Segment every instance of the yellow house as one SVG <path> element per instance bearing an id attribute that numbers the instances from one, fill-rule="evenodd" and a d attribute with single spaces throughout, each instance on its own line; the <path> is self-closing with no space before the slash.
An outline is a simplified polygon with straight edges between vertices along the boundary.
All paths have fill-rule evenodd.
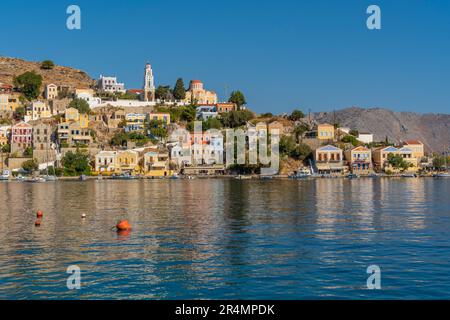
<path id="1" fill-rule="evenodd" d="M 157 113 L 150 113 L 149 115 L 149 119 L 150 121 L 155 120 L 160 121 L 166 124 L 170 124 L 171 120 L 170 115 L 169 113 L 159 113 L 155 112 Z"/>
<path id="2" fill-rule="evenodd" d="M 110 175 L 116 172 L 117 166 L 117 158 L 118 152 L 116 151 L 107 151 L 103 150 L 98 153 L 95 157 L 95 172 L 98 174 L 106 175 Z"/>
<path id="3" fill-rule="evenodd" d="M 346 168 L 343 164 L 343 153 L 341 149 L 331 145 L 327 145 L 319 148 L 315 150 L 314 157 L 315 162 L 317 171 L 319 174 L 334 175 L 341 175 L 345 173 Z"/>
<path id="4" fill-rule="evenodd" d="M 0 93 L 0 111 L 13 111 L 13 112 L 18 108 L 20 104 L 19 99 L 19 95 L 15 93 Z"/>
<path id="5" fill-rule="evenodd" d="M 359 146 L 350 150 L 346 150 L 344 153 L 345 159 L 349 162 L 349 167 L 352 173 L 360 175 L 366 175 L 372 173 L 372 161 L 371 150 L 363 146 Z"/>
<path id="6" fill-rule="evenodd" d="M 67 108 L 65 111 L 64 119 L 61 121 L 64 123 L 74 122 L 78 122 L 80 128 L 87 128 L 89 124 L 89 116 L 86 114 L 80 114 L 78 110 L 74 108 Z"/>
<path id="7" fill-rule="evenodd" d="M 408 140 L 403 143 L 403 146 L 408 148 L 412 150 L 412 157 L 416 158 L 418 161 L 419 163 L 424 156 L 424 145 L 421 141 L 417 140 Z"/>
<path id="8" fill-rule="evenodd" d="M 8 144 L 9 140 L 9 138 L 11 131 L 11 127 L 10 125 L 8 126 L 0 126 L 0 146 L 2 146 Z"/>
<path id="9" fill-rule="evenodd" d="M 43 118 L 48 118 L 52 117 L 52 114 L 50 106 L 46 103 L 41 101 L 33 101 L 31 105 L 31 112 L 30 117 L 31 115 L 31 120 L 37 120 Z"/>
<path id="10" fill-rule="evenodd" d="M 54 84 L 51 83 L 46 86 L 45 89 L 44 95 L 45 99 L 50 100 L 56 99 L 58 96 L 58 87 Z"/>
<path id="11" fill-rule="evenodd" d="M 402 157 L 404 161 L 410 164 L 410 167 L 405 171 L 410 171 L 414 172 L 418 170 L 418 162 L 417 158 L 413 157 L 413 152 L 410 148 L 406 147 L 398 148 L 391 146 L 390 147 L 380 148 L 374 150 L 373 155 L 373 159 L 376 166 L 377 167 L 382 170 L 396 172 L 400 170 L 395 168 L 390 165 L 388 161 L 389 157 L 389 154 L 398 155 Z"/>
<path id="12" fill-rule="evenodd" d="M 317 127 L 317 138 L 320 140 L 334 140 L 335 136 L 335 129 L 333 125 L 325 123 L 326 124 L 319 124 Z"/>
<path id="13" fill-rule="evenodd" d="M 122 151 L 119 151 L 116 157 L 116 172 L 123 173 L 138 173 L 142 170 L 139 164 L 139 154 L 137 151 L 131 150 L 126 150 Z"/>
<path id="14" fill-rule="evenodd" d="M 156 177 L 169 176 L 173 175 L 173 171 L 169 169 L 169 153 L 159 153 L 155 151 L 151 151 L 144 154 L 144 171 L 147 176 L 152 176 Z"/>

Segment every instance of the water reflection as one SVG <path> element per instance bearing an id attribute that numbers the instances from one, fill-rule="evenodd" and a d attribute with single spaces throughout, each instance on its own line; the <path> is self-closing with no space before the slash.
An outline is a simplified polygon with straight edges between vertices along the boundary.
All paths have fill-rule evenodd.
<path id="1" fill-rule="evenodd" d="M 254 298 L 366 298 L 444 298 L 450 290 L 449 280 L 442 276 L 450 271 L 448 256 L 450 244 L 446 231 L 450 225 L 449 208 L 450 183 L 444 180 L 422 179 L 322 179 L 303 181 L 172 180 L 60 182 L 42 184 L 0 183 L 0 217 L 4 223 L 0 224 L 0 298 Z M 365 269 L 371 263 L 380 264 L 386 277 L 384 283 L 388 289 L 376 294 L 363 289 L 366 278 Z M 72 264 L 78 264 L 82 270 L 82 291 L 67 291 L 65 269 Z M 120 218 L 127 218 L 133 226 L 132 232 L 118 234 L 112 228 Z M 33 225 L 37 209 L 44 211 L 43 224 L 37 228 Z M 421 291 L 411 290 L 411 286 L 420 283 Z"/>

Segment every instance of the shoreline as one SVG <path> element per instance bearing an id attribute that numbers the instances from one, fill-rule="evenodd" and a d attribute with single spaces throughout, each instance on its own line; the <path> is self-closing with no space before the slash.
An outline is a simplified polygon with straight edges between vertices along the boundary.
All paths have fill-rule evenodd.
<path id="1" fill-rule="evenodd" d="M 127 178 L 123 177 L 119 177 L 113 178 L 114 177 L 85 176 L 82 181 L 79 176 L 69 176 L 57 177 L 57 181 L 79 181 L 81 182 L 91 180 L 103 181 L 104 180 L 186 180 L 209 179 L 245 180 L 305 180 L 328 179 L 340 179 L 351 180 L 368 179 L 391 178 L 403 178 L 407 179 L 430 178 L 442 179 L 444 177 L 437 177 L 432 174 L 427 175 L 407 176 L 400 174 L 393 175 L 363 176 L 356 177 L 340 176 L 320 176 L 298 177 L 294 177 L 286 175 L 263 176 L 257 175 L 215 175 L 193 176 L 184 176 L 172 177 L 174 176 L 159 177 L 135 176 Z M 0 180 L 0 182 L 31 182 L 29 181 L 13 178 L 14 179 Z M 55 182 L 53 181 L 44 181 L 47 182 Z"/>

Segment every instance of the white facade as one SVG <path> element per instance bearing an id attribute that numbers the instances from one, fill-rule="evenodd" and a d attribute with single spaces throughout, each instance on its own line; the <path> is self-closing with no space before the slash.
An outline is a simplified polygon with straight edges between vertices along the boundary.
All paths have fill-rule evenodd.
<path id="1" fill-rule="evenodd" d="M 369 133 L 359 133 L 357 140 L 366 144 L 372 143 L 374 138 L 373 139 L 373 134 Z"/>
<path id="2" fill-rule="evenodd" d="M 126 92 L 124 83 L 118 83 L 117 81 L 117 77 L 108 77 L 100 75 L 100 77 L 97 83 L 99 90 L 106 92 L 112 92 L 110 93 L 119 92 L 124 93 Z"/>
<path id="3" fill-rule="evenodd" d="M 155 89 L 154 78 L 152 69 L 151 65 L 147 62 L 145 69 L 144 75 L 143 96 L 143 100 L 146 101 L 154 101 L 155 99 Z"/>
<path id="4" fill-rule="evenodd" d="M 45 99 L 49 100 L 56 99 L 58 96 L 58 87 L 54 84 L 48 84 L 45 89 L 45 94 L 44 92 Z"/>
<path id="5" fill-rule="evenodd" d="M 97 97 L 95 97 L 91 94 L 84 92 L 76 94 L 76 98 L 84 100 L 88 103 L 90 108 L 98 107 L 98 106 L 102 104 L 102 102 L 101 98 Z"/>
<path id="6" fill-rule="evenodd" d="M 116 151 L 100 151 L 95 157 L 95 171 L 98 172 L 114 172 L 116 167 L 116 159 L 118 152 Z"/>
<path id="7" fill-rule="evenodd" d="M 217 113 L 216 107 L 208 106 L 198 106 L 196 110 L 196 118 L 199 119 L 206 120 L 210 118 L 214 118 L 218 116 L 218 111 Z"/>
<path id="8" fill-rule="evenodd" d="M 26 121 L 24 122 L 27 122 L 31 120 L 37 120 L 43 118 L 48 118 L 52 117 L 51 107 L 44 102 L 40 101 L 33 101 L 30 106 L 26 116 L 25 117 Z"/>

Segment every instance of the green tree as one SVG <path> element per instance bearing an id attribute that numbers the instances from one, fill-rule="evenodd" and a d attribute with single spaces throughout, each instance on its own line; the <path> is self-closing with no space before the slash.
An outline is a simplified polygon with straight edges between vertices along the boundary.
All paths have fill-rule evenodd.
<path id="1" fill-rule="evenodd" d="M 354 146 L 356 146 L 360 145 L 360 143 L 356 138 L 355 136 L 351 135 L 347 135 L 343 137 L 341 141 L 345 143 L 350 143 Z"/>
<path id="2" fill-rule="evenodd" d="M 295 126 L 294 130 L 294 134 L 297 140 L 297 142 L 299 142 L 301 138 L 306 132 L 310 131 L 310 127 L 307 123 L 303 123 L 303 122 Z"/>
<path id="3" fill-rule="evenodd" d="M 149 122 L 148 126 L 151 136 L 153 136 L 155 138 L 165 138 L 168 136 L 168 132 L 166 126 L 165 128 L 165 124 L 161 121 L 155 120 L 153 120 Z"/>
<path id="4" fill-rule="evenodd" d="M 304 114 L 301 110 L 295 109 L 297 110 L 292 111 L 291 115 L 289 115 L 288 119 L 292 121 L 298 121 L 302 119 L 303 117 L 304 119 Z"/>
<path id="5" fill-rule="evenodd" d="M 291 156 L 291 155 L 294 151 L 296 147 L 296 143 L 294 138 L 291 136 L 281 136 L 279 143 L 279 149 L 280 155 L 285 156 Z"/>
<path id="6" fill-rule="evenodd" d="M 180 121 L 181 120 L 188 122 L 194 121 L 196 117 L 196 109 L 194 105 L 188 105 L 190 106 L 185 106 L 181 107 Z"/>
<path id="7" fill-rule="evenodd" d="M 128 134 L 124 132 L 119 132 L 115 134 L 111 140 L 110 144 L 113 146 L 125 146 L 129 138 Z"/>
<path id="8" fill-rule="evenodd" d="M 359 131 L 355 129 L 351 130 L 350 130 L 349 134 L 353 136 L 358 137 L 359 135 Z"/>
<path id="9" fill-rule="evenodd" d="M 185 99 L 186 95 L 186 91 L 183 80 L 182 78 L 178 78 L 175 85 L 173 92 L 174 99 L 178 100 L 182 100 Z"/>
<path id="10" fill-rule="evenodd" d="M 26 72 L 14 78 L 13 82 L 15 87 L 19 90 L 28 101 L 35 99 L 39 96 L 40 92 L 40 88 L 42 84 L 42 76 L 38 74 L 33 71 L 29 72 Z"/>
<path id="11" fill-rule="evenodd" d="M 228 101 L 237 105 L 237 110 L 240 110 L 242 106 L 246 104 L 247 103 L 244 95 L 241 91 L 237 90 L 239 91 L 233 91 L 230 96 Z"/>
<path id="12" fill-rule="evenodd" d="M 389 153 L 387 159 L 388 159 L 388 163 L 394 168 L 402 170 L 402 171 L 405 170 L 411 166 L 412 165 L 405 161 L 401 155 L 395 155 L 391 153 Z"/>
<path id="13" fill-rule="evenodd" d="M 299 143 L 291 153 L 291 157 L 302 161 L 308 158 L 312 157 L 312 150 L 307 144 L 301 143 Z"/>
<path id="14" fill-rule="evenodd" d="M 39 165 L 36 159 L 29 159 L 31 160 L 24 161 L 22 164 L 22 169 L 23 169 L 28 172 L 32 172 L 38 170 Z"/>
<path id="15" fill-rule="evenodd" d="M 17 110 L 14 111 L 14 115 L 16 119 L 24 119 L 24 118 L 26 111 L 24 107 L 21 106 L 15 109 Z"/>
<path id="16" fill-rule="evenodd" d="M 171 100 L 171 90 L 170 86 L 158 86 L 155 92 L 155 98 L 163 101 L 167 100 Z"/>
<path id="17" fill-rule="evenodd" d="M 11 152 L 11 148 L 10 144 L 6 144 L 4 145 L 3 145 L 1 150 L 2 150 L 3 153 L 9 153 Z"/>
<path id="18" fill-rule="evenodd" d="M 33 151 L 32 147 L 27 147 L 24 152 L 24 156 L 27 157 L 31 157 L 33 155 Z"/>
<path id="19" fill-rule="evenodd" d="M 53 69 L 55 65 L 53 61 L 49 60 L 44 60 L 43 62 L 42 60 L 41 67 L 39 68 L 46 70 L 48 70 Z"/>
<path id="20" fill-rule="evenodd" d="M 443 156 L 435 156 L 433 159 L 432 163 L 434 168 L 436 169 L 440 169 L 445 168 L 446 164 L 446 158 Z"/>
<path id="21" fill-rule="evenodd" d="M 202 127 L 205 132 L 205 130 L 214 129 L 221 129 L 222 127 L 222 123 L 219 119 L 210 117 L 206 120 L 202 122 Z"/>
<path id="22" fill-rule="evenodd" d="M 88 114 L 92 111 L 91 110 L 88 103 L 85 100 L 77 98 L 71 101 L 68 106 L 70 108 L 74 108 L 78 110 L 80 114 L 81 113 L 84 114 Z"/>
<path id="23" fill-rule="evenodd" d="M 76 152 L 68 151 L 62 159 L 62 164 L 64 168 L 64 175 L 69 176 L 75 176 L 83 174 L 87 175 L 91 173 L 91 168 L 89 164 L 89 157 L 88 153 L 78 150 Z"/>
<path id="24" fill-rule="evenodd" d="M 234 128 L 245 125 L 247 121 L 251 120 L 254 116 L 253 113 L 247 110 L 241 110 L 239 111 L 232 111 L 223 115 L 221 119 L 224 126 L 230 128 Z"/>

